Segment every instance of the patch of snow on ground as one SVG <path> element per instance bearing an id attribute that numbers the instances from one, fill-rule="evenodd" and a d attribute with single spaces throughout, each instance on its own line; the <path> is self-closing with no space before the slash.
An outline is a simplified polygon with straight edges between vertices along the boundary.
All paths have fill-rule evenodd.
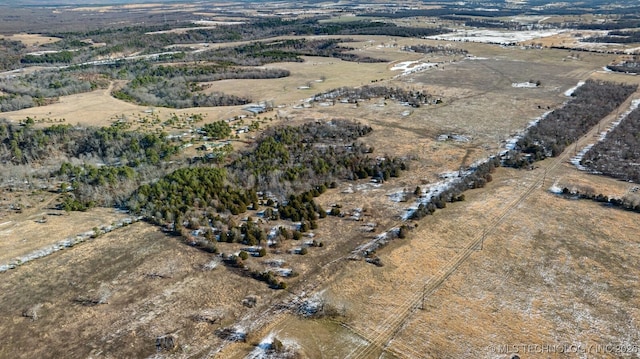
<path id="1" fill-rule="evenodd" d="M 274 333 L 269 333 L 256 347 L 246 358 L 249 359 L 265 359 L 269 357 L 269 353 L 268 353 L 272 346 L 275 337 Z"/>
<path id="2" fill-rule="evenodd" d="M 562 193 L 562 189 L 557 185 L 557 182 L 553 184 L 549 189 L 550 192 L 556 194 L 560 194 Z"/>
<path id="3" fill-rule="evenodd" d="M 535 83 L 529 82 L 524 82 L 520 83 L 512 83 L 512 87 L 517 88 L 536 88 L 539 86 Z"/>
<path id="4" fill-rule="evenodd" d="M 633 48 L 624 50 L 625 53 L 628 54 L 635 54 L 640 52 L 640 47 L 635 47 L 637 48 Z"/>
<path id="5" fill-rule="evenodd" d="M 293 270 L 289 268 L 277 268 L 270 270 L 275 274 L 282 277 L 290 277 L 293 272 Z"/>
<path id="6" fill-rule="evenodd" d="M 401 62 L 395 65 L 391 69 L 391 71 L 402 71 L 402 73 L 398 76 L 402 76 L 422 71 L 429 69 L 433 67 L 437 67 L 439 65 L 436 63 L 423 63 L 419 61 L 407 61 L 405 62 Z"/>
<path id="7" fill-rule="evenodd" d="M 564 95 L 568 97 L 572 96 L 572 95 L 575 91 L 576 90 L 580 87 L 586 83 L 583 81 L 579 81 L 577 85 L 571 88 L 564 92 Z"/>
<path id="8" fill-rule="evenodd" d="M 391 201 L 395 202 L 397 203 L 406 201 L 406 196 L 407 198 L 406 192 L 403 190 L 399 190 L 401 191 L 394 192 L 390 194 L 387 195 Z"/>
<path id="9" fill-rule="evenodd" d="M 570 161 L 573 165 L 577 167 L 577 169 L 582 171 L 586 171 L 589 169 L 581 164 L 582 159 L 587 152 L 594 146 L 594 144 L 590 144 L 586 146 L 583 149 L 570 159 Z"/>
<path id="10" fill-rule="evenodd" d="M 488 60 L 488 58 L 486 57 L 479 57 L 470 55 L 466 55 L 468 56 L 464 59 L 471 60 Z"/>
<path id="11" fill-rule="evenodd" d="M 519 139 L 521 139 L 524 134 L 530 128 L 534 126 L 540 121 L 550 114 L 553 110 L 549 110 L 544 113 L 540 116 L 529 122 L 526 128 L 520 133 L 511 138 L 507 139 L 506 142 L 505 147 L 506 151 L 512 150 L 516 148 L 515 147 Z M 501 155 L 505 153 L 503 151 L 503 153 Z"/>
<path id="12" fill-rule="evenodd" d="M 557 35 L 567 30 L 541 30 L 519 31 L 503 31 L 495 30 L 481 29 L 479 30 L 463 30 L 451 33 L 426 37 L 429 39 L 451 41 L 490 43 L 508 45 L 512 45 L 520 42 Z"/>

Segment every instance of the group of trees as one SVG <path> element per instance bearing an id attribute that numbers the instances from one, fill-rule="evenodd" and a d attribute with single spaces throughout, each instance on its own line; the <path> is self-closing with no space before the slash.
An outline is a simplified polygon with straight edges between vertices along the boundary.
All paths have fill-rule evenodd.
<path id="1" fill-rule="evenodd" d="M 40 72 L 33 74 L 0 79 L 0 90 L 8 94 L 0 97 L 0 112 L 13 111 L 45 104 L 58 97 L 68 95 L 90 91 L 97 88 L 106 87 L 109 81 L 99 76 L 86 76 L 86 74 L 78 70 L 55 70 L 57 71 Z"/>
<path id="2" fill-rule="evenodd" d="M 291 188 L 302 190 L 332 182 L 337 179 L 344 180 L 352 180 L 373 177 L 381 181 L 396 176 L 407 167 L 405 162 L 396 158 L 375 159 L 367 155 L 374 149 L 355 141 L 370 132 L 371 128 L 351 121 L 341 120 L 333 120 L 328 122 L 315 122 L 296 127 L 287 126 L 269 129 L 258 139 L 256 149 L 242 155 L 231 164 L 231 170 L 237 179 L 245 186 L 256 184 L 259 188 L 286 196 Z"/>
<path id="3" fill-rule="evenodd" d="M 617 127 L 607 134 L 604 140 L 599 142 L 590 149 L 583 157 L 581 163 L 584 166 L 594 171 L 619 179 L 627 181 L 640 182 L 640 134 L 640 109 L 635 109 L 624 118 Z"/>
<path id="4" fill-rule="evenodd" d="M 632 43 L 636 43 L 640 42 L 640 31 L 618 30 L 609 31 L 606 36 L 599 36 L 589 37 L 583 41 L 589 42 L 610 43 L 620 43 L 625 44 Z"/>
<path id="5" fill-rule="evenodd" d="M 323 93 L 317 94 L 312 99 L 317 102 L 330 100 L 335 101 L 346 101 L 350 103 L 356 103 L 360 100 L 366 100 L 374 98 L 384 98 L 407 103 L 413 107 L 419 107 L 423 104 L 428 103 L 432 96 L 426 92 L 420 91 L 408 91 L 398 87 L 378 86 L 363 86 L 358 88 L 348 87 L 333 89 Z"/>
<path id="6" fill-rule="evenodd" d="M 603 194 L 596 194 L 592 191 L 588 191 L 580 192 L 579 190 L 573 191 L 567 187 L 562 188 L 562 195 L 568 197 L 576 197 L 580 199 L 586 199 L 611 206 L 617 208 L 635 212 L 640 214 L 640 203 L 637 199 L 631 198 L 619 198 L 609 197 Z"/>
<path id="7" fill-rule="evenodd" d="M 430 198 L 425 201 L 421 201 L 417 209 L 412 213 L 410 218 L 415 220 L 420 219 L 427 215 L 433 214 L 438 209 L 446 208 L 446 203 L 461 201 L 465 199 L 463 192 L 469 189 L 479 188 L 483 188 L 487 183 L 492 181 L 492 174 L 495 169 L 500 166 L 500 160 L 497 158 L 492 158 L 487 161 L 466 172 L 459 180 L 451 184 L 444 190 L 437 195 Z"/>
<path id="8" fill-rule="evenodd" d="M 228 63 L 246 66 L 253 66 L 276 62 L 302 62 L 301 56 L 317 56 L 338 58 L 347 61 L 370 62 L 384 62 L 387 60 L 377 59 L 353 53 L 347 53 L 354 49 L 338 45 L 341 43 L 355 41 L 351 39 L 346 38 L 344 39 L 318 39 L 314 40 L 302 39 L 291 39 L 274 41 L 256 42 L 235 47 L 227 47 L 208 51 L 197 54 L 193 59 L 200 60 L 215 61 L 219 63 Z"/>
<path id="9" fill-rule="evenodd" d="M 526 166 L 535 161 L 550 157 L 554 157 L 563 152 L 565 148 L 585 134 L 603 118 L 619 106 L 636 90 L 637 86 L 600 81 L 589 80 L 573 92 L 572 99 L 563 106 L 553 111 L 535 125 L 529 128 L 522 138 L 517 142 L 515 150 L 509 152 L 504 159 L 504 165 L 519 167 Z"/>
<path id="10" fill-rule="evenodd" d="M 469 52 L 467 50 L 450 46 L 444 46 L 442 45 L 434 46 L 423 44 L 419 45 L 412 45 L 403 47 L 403 50 L 411 52 L 423 53 L 428 54 L 451 55 L 465 55 Z"/>
<path id="11" fill-rule="evenodd" d="M 127 203 L 128 207 L 134 212 L 152 218 L 159 223 L 172 220 L 179 222 L 178 218 L 182 218 L 189 211 L 194 208 L 213 209 L 219 213 L 226 214 L 230 213 L 235 215 L 246 212 L 248 206 L 257 206 L 258 199 L 254 189 L 246 190 L 228 184 L 227 172 L 224 168 L 208 167 L 180 168 L 152 184 L 142 185 L 132 196 Z"/>
<path id="12" fill-rule="evenodd" d="M 204 88 L 197 83 L 229 79 L 254 79 L 277 78 L 289 76 L 289 71 L 277 69 L 246 69 L 223 65 L 170 66 L 154 65 L 146 61 L 140 61 L 135 63 L 122 62 L 107 67 L 111 75 L 118 78 L 126 78 L 132 80 L 122 89 L 114 92 L 115 97 L 123 100 L 151 106 L 160 106 L 176 108 L 222 106 L 244 105 L 252 101 L 247 98 L 215 92 L 208 94 L 201 92 Z"/>
<path id="13" fill-rule="evenodd" d="M 85 128 L 68 125 L 56 125 L 41 129 L 33 127 L 28 120 L 26 125 L 18 125 L 5 121 L 0 121 L 0 161 L 3 166 L 18 166 L 28 169 L 30 181 L 40 181 L 44 186 L 52 182 L 64 183 L 60 186 L 61 191 L 66 193 L 67 209 L 83 209 L 93 205 L 112 205 L 124 201 L 140 183 L 155 177 L 164 171 L 162 163 L 179 150 L 179 145 L 174 143 L 165 136 L 134 131 L 125 131 L 116 127 L 96 128 Z M 12 182 L 11 173 L 7 171 L 0 174 L 0 179 L 4 183 Z"/>
<path id="14" fill-rule="evenodd" d="M 626 61 L 620 64 L 612 65 L 608 65 L 607 67 L 608 69 L 616 72 L 629 73 L 635 74 L 640 73 L 640 62 L 634 55 L 634 59 L 630 61 Z"/>
<path id="15" fill-rule="evenodd" d="M 68 64 L 72 62 L 74 57 L 73 52 L 69 51 L 61 51 L 57 52 L 45 53 L 37 55 L 31 54 L 24 55 L 20 61 L 24 64 L 54 64 L 59 63 Z"/>
<path id="16" fill-rule="evenodd" d="M 19 41 L 9 40 L 4 38 L 0 38 L 0 71 L 12 70 L 20 67 L 21 53 L 25 50 L 26 46 Z"/>
<path id="17" fill-rule="evenodd" d="M 205 124 L 201 129 L 204 134 L 210 138 L 217 140 L 226 138 L 231 135 L 232 130 L 228 123 L 223 120 Z"/>

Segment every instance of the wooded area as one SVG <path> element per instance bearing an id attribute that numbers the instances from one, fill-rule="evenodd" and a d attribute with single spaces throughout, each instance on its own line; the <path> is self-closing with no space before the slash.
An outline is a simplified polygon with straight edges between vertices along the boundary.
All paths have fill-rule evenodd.
<path id="1" fill-rule="evenodd" d="M 585 84 L 577 88 L 572 94 L 572 98 L 563 106 L 550 113 L 528 129 L 524 135 L 517 142 L 514 150 L 509 152 L 504 159 L 504 165 L 519 167 L 526 166 L 535 161 L 557 156 L 569 145 L 585 134 L 601 120 L 619 106 L 638 88 L 634 85 L 619 84 L 602 81 L 588 80 Z"/>
<path id="2" fill-rule="evenodd" d="M 599 142 L 590 149 L 583 157 L 581 163 L 585 167 L 602 174 L 626 181 L 631 181 L 636 183 L 640 182 L 640 109 L 635 109 L 626 117 L 610 132 L 606 136 L 604 140 Z"/>
<path id="3" fill-rule="evenodd" d="M 106 88 L 108 85 L 108 81 L 104 76 L 97 75 L 95 71 L 90 71 L 74 69 L 64 70 L 43 71 L 36 74 L 26 75 L 0 79 L 0 90 L 8 94 L 0 97 L 0 112 L 14 111 L 26 108 L 43 105 L 56 100 L 57 97 L 86 92 L 99 88 Z"/>
<path id="4" fill-rule="evenodd" d="M 165 168 L 165 161 L 179 150 L 179 144 L 171 141 L 163 134 L 159 135 L 134 131 L 125 131 L 116 127 L 94 128 L 85 128 L 68 125 L 55 125 L 42 129 L 34 128 L 31 124 L 17 125 L 4 121 L 0 121 L 0 158 L 2 169 L 0 176 L 0 181 L 3 185 L 14 186 L 26 183 L 33 188 L 54 188 L 65 195 L 62 207 L 68 210 L 83 210 L 94 205 L 111 206 L 122 203 L 136 189 L 139 184 L 160 176 L 170 170 L 171 166 Z"/>

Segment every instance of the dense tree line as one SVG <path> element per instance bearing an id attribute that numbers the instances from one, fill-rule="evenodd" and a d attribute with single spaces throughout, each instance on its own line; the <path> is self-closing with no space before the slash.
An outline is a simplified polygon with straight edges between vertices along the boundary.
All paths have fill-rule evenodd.
<path id="1" fill-rule="evenodd" d="M 144 85 L 155 81 L 159 78 L 164 79 L 182 78 L 189 82 L 208 82 L 229 79 L 260 79 L 279 78 L 289 76 L 289 71 L 282 69 L 262 69 L 237 67 L 226 64 L 194 65 L 186 65 L 186 64 L 167 66 L 161 64 L 155 65 L 148 61 L 138 61 L 136 62 L 122 62 L 107 66 L 111 70 L 107 72 L 114 77 L 124 79 L 131 79 L 131 86 L 135 87 Z"/>
<path id="2" fill-rule="evenodd" d="M 584 23 L 580 22 L 576 23 L 567 23 L 563 24 L 563 27 L 572 28 L 580 30 L 618 30 L 625 29 L 636 28 L 640 27 L 640 19 L 621 19 L 619 20 L 609 21 L 601 23 L 597 22 L 591 23 Z"/>
<path id="3" fill-rule="evenodd" d="M 514 9 L 495 9 L 495 11 L 485 11 L 468 8 L 463 8 L 453 5 L 446 5 L 439 8 L 427 9 L 408 9 L 373 12 L 358 14 L 358 16 L 367 17 L 392 18 L 393 19 L 413 17 L 434 17 L 457 16 L 466 16 L 495 18 L 513 16 L 519 14 L 521 11 Z"/>
<path id="4" fill-rule="evenodd" d="M 516 144 L 515 151 L 510 151 L 505 158 L 505 165 L 518 167 L 525 166 L 534 161 L 556 156 L 563 152 L 566 147 L 585 134 L 601 120 L 619 106 L 636 90 L 637 86 L 600 81 L 589 80 L 573 92 L 572 99 L 563 106 L 553 111 L 535 125 L 529 128 L 525 134 Z"/>
<path id="5" fill-rule="evenodd" d="M 458 55 L 465 55 L 469 52 L 467 50 L 453 47 L 440 45 L 436 46 L 427 45 L 422 43 L 421 45 L 412 45 L 404 47 L 403 46 L 403 50 L 411 52 L 430 54 Z"/>
<path id="6" fill-rule="evenodd" d="M 346 38 L 344 39 L 320 39 L 316 40 L 300 39 L 292 39 L 262 42 L 255 42 L 250 44 L 233 47 L 229 47 L 208 51 L 195 55 L 195 60 L 204 60 L 241 65 L 249 65 L 253 66 L 276 62 L 302 62 L 301 56 L 317 56 L 338 58 L 347 61 L 372 62 L 384 62 L 387 60 L 377 59 L 347 52 L 354 49 L 338 45 L 343 42 L 355 41 L 351 39 Z"/>
<path id="7" fill-rule="evenodd" d="M 471 18 L 459 16 L 443 16 L 444 19 L 464 22 L 464 26 L 469 27 L 484 28 L 503 29 L 517 31 L 530 30 L 543 28 L 543 26 L 536 24 L 522 24 L 518 22 L 514 21 L 506 21 L 492 18 L 490 19 L 483 19 Z"/>
<path id="8" fill-rule="evenodd" d="M 166 139 L 165 135 L 159 135 L 134 131 L 125 131 L 116 127 L 90 128 L 76 127 L 69 125 L 56 125 L 41 129 L 27 125 L 23 126 L 14 124 L 6 121 L 0 121 L 0 161 L 21 164 L 36 163 L 58 158 L 94 159 L 106 164 L 114 164 L 122 163 L 135 167 L 142 163 L 157 164 L 161 160 L 170 156 L 177 151 L 177 146 Z"/>
<path id="9" fill-rule="evenodd" d="M 588 42 L 609 43 L 620 43 L 625 44 L 632 43 L 636 43 L 640 42 L 640 31 L 627 31 L 617 30 L 615 31 L 610 31 L 607 35 L 603 36 L 598 36 L 586 38 L 582 41 Z"/>
<path id="10" fill-rule="evenodd" d="M 360 100 L 366 100 L 374 98 L 382 98 L 407 103 L 413 107 L 419 107 L 423 104 L 428 103 L 432 96 L 422 91 L 408 91 L 398 87 L 378 86 L 363 86 L 358 88 L 348 87 L 344 87 L 330 90 L 324 93 L 316 94 L 312 99 L 317 102 L 330 100 L 333 101 L 345 101 L 351 103 L 356 103 Z"/>
<path id="11" fill-rule="evenodd" d="M 175 153 L 177 147 L 169 142 L 164 135 L 159 135 L 134 131 L 125 131 L 116 127 L 92 128 L 75 127 L 70 125 L 56 125 L 41 129 L 28 125 L 17 125 L 2 119 L 0 123 L 0 159 L 3 163 L 24 164 L 32 164 L 58 158 L 94 159 L 105 164 L 115 164 L 123 162 L 134 167 L 145 162 L 152 164 Z"/>
<path id="12" fill-rule="evenodd" d="M 438 28 L 405 27 L 386 22 L 372 21 L 334 22 L 321 22 L 315 18 L 284 20 L 280 18 L 265 18 L 247 24 L 237 25 L 228 25 L 213 29 L 196 29 L 182 33 L 173 33 L 154 35 L 157 41 L 166 44 L 178 43 L 223 42 L 263 39 L 271 37 L 291 35 L 383 35 L 407 37 L 424 37 L 443 33 L 448 31 Z"/>
<path id="13" fill-rule="evenodd" d="M 584 166 L 594 171 L 619 179 L 627 181 L 640 182 L 640 109 L 636 109 L 620 122 L 620 124 L 607 134 L 604 140 L 599 142 L 590 149 L 583 157 L 581 163 Z"/>
<path id="14" fill-rule="evenodd" d="M 100 30 L 59 33 L 52 32 L 50 35 L 64 39 L 61 43 L 70 45 L 63 47 L 68 48 L 73 44 L 89 38 L 98 43 L 106 43 L 105 47 L 97 48 L 76 47 L 82 49 L 75 55 L 83 58 L 109 55 L 114 53 L 133 52 L 151 53 L 164 50 L 167 45 L 210 42 L 217 43 L 257 40 L 280 36 L 295 35 L 384 35 L 408 37 L 414 36 L 421 37 L 438 34 L 448 31 L 437 28 L 406 27 L 390 23 L 366 20 L 340 23 L 336 22 L 320 22 L 321 18 L 310 18 L 286 20 L 276 17 L 265 18 L 261 17 L 247 23 L 235 25 L 226 25 L 213 28 L 198 28 L 180 33 L 172 32 L 161 33 L 157 31 L 166 30 L 168 26 L 134 26 L 117 29 L 104 29 Z"/>
<path id="15" fill-rule="evenodd" d="M 113 93 L 114 97 L 126 101 L 148 106 L 153 106 L 175 108 L 208 107 L 244 105 L 250 103 L 252 99 L 216 92 L 208 94 L 200 93 L 194 93 L 194 86 L 180 78 L 168 80 L 162 80 L 158 79 L 147 83 L 146 86 L 130 87 L 128 86 Z"/>
<path id="16" fill-rule="evenodd" d="M 634 60 L 630 61 L 626 61 L 620 64 L 612 65 L 608 65 L 607 68 L 611 70 L 616 72 L 629 73 L 636 74 L 640 72 L 640 63 L 637 58 L 634 57 Z"/>

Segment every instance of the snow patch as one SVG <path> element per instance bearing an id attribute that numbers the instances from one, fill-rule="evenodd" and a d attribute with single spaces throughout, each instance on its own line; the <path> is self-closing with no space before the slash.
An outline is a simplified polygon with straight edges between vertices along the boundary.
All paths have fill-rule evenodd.
<path id="1" fill-rule="evenodd" d="M 535 83 L 529 82 L 524 82 L 520 83 L 512 83 L 512 87 L 517 88 L 536 88 L 539 86 Z"/>
<path id="2" fill-rule="evenodd" d="M 562 192 L 562 188 L 560 188 L 556 181 L 549 189 L 549 191 L 554 194 L 561 194 Z"/>
<path id="3" fill-rule="evenodd" d="M 580 87 L 585 84 L 585 81 L 579 81 L 577 85 L 571 88 L 564 92 L 564 95 L 568 97 L 572 96 L 573 93 Z"/>
<path id="4" fill-rule="evenodd" d="M 422 71 L 429 69 L 433 67 L 437 67 L 439 65 L 436 63 L 424 63 L 420 61 L 405 61 L 394 65 L 391 69 L 391 71 L 402 71 L 402 74 L 397 76 L 402 76 Z"/>
<path id="5" fill-rule="evenodd" d="M 507 45 L 512 45 L 520 42 L 557 35 L 567 30 L 540 30 L 518 31 L 506 31 L 483 29 L 477 30 L 460 30 L 456 32 L 426 37 L 429 39 L 451 41 L 473 42 L 488 43 Z"/>

